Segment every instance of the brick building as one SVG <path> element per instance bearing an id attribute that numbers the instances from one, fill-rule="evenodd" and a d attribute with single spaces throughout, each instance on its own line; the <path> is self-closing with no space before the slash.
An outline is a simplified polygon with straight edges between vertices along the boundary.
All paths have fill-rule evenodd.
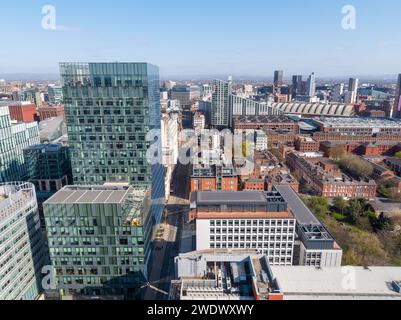
<path id="1" fill-rule="evenodd" d="M 64 107 L 65 106 L 61 104 L 59 105 L 50 105 L 46 104 L 39 108 L 38 109 L 38 113 L 41 121 L 45 120 L 49 118 L 61 117 L 65 118 Z"/>
<path id="2" fill-rule="evenodd" d="M 289 145 L 294 145 L 294 141 L 296 136 L 294 133 L 280 132 L 275 131 L 271 130 L 267 130 L 266 132 L 268 141 L 268 144 L 274 147 L 278 147 L 280 144 Z"/>
<path id="3" fill-rule="evenodd" d="M 394 141 L 380 141 L 375 143 L 363 142 L 364 143 L 354 142 L 324 141 L 320 143 L 320 149 L 324 154 L 325 157 L 331 157 L 333 151 L 337 148 L 342 147 L 343 151 L 347 153 L 352 153 L 361 156 L 375 156 L 392 155 L 397 152 L 401 150 L 401 143 Z"/>
<path id="4" fill-rule="evenodd" d="M 5 105 L 8 106 L 10 112 L 10 116 L 11 120 L 14 120 L 19 122 L 23 122 L 27 123 L 36 121 L 37 115 L 37 109 L 35 104 L 31 102 L 7 102 Z M 4 105 L 5 104 L 3 102 L 2 105 Z"/>
<path id="5" fill-rule="evenodd" d="M 313 138 L 309 137 L 301 136 L 297 136 L 295 139 L 295 149 L 300 152 L 315 152 L 319 151 L 319 142 L 315 141 Z"/>
<path id="6" fill-rule="evenodd" d="M 263 178 L 250 178 L 252 179 L 245 180 L 242 185 L 242 189 L 245 190 L 251 190 L 264 191 L 266 188 L 265 179 Z"/>
<path id="7" fill-rule="evenodd" d="M 376 195 L 377 186 L 375 181 L 371 179 L 366 179 L 356 180 L 344 174 L 328 161 L 324 160 L 313 161 L 304 159 L 301 155 L 294 152 L 287 155 L 287 163 L 291 170 L 301 177 L 309 185 L 314 189 L 319 196 L 330 198 L 334 198 L 340 196 L 350 198 L 360 198 L 373 199 Z"/>
<path id="8" fill-rule="evenodd" d="M 379 133 L 372 135 L 351 135 L 333 132 L 329 133 L 317 132 L 313 134 L 313 139 L 320 142 L 324 141 L 339 142 L 349 142 L 366 143 L 389 142 L 395 142 L 399 143 L 401 140 L 401 134 L 389 134 Z"/>
<path id="9" fill-rule="evenodd" d="M 234 130 L 271 130 L 277 132 L 284 132 L 288 133 L 299 134 L 300 130 L 298 123 L 286 116 L 235 116 L 233 121 L 234 125 Z"/>
<path id="10" fill-rule="evenodd" d="M 194 165 L 191 177 L 191 192 L 198 191 L 212 191 L 216 190 L 231 191 L 238 191 L 238 176 L 235 171 L 236 170 L 232 167 L 216 166 Z"/>

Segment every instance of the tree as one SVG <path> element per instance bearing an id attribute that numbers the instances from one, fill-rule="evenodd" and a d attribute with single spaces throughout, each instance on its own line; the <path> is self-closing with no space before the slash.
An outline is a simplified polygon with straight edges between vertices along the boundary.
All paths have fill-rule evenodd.
<path id="1" fill-rule="evenodd" d="M 341 168 L 345 170 L 353 176 L 360 179 L 372 175 L 373 171 L 373 168 L 371 164 L 357 156 L 353 155 L 349 155 L 345 157 L 344 157 L 339 161 L 340 165 Z"/>
<path id="2" fill-rule="evenodd" d="M 338 160 L 344 157 L 346 153 L 344 149 L 343 145 L 338 145 L 332 148 L 331 149 L 329 153 L 330 158 L 335 159 L 333 160 Z"/>
<path id="3" fill-rule="evenodd" d="M 324 216 L 325 215 L 329 212 L 329 203 L 327 199 L 322 197 L 311 197 L 306 200 L 306 203 L 313 213 L 320 217 Z"/>
<path id="4" fill-rule="evenodd" d="M 336 197 L 333 201 L 333 205 L 335 209 L 339 210 L 341 214 L 344 214 L 345 209 L 347 208 L 347 204 L 343 197 Z"/>
<path id="5" fill-rule="evenodd" d="M 392 200 L 397 201 L 401 201 L 401 192 L 398 187 L 396 188 L 391 188 L 389 189 L 389 193 L 388 198 L 390 198 Z"/>
<path id="6" fill-rule="evenodd" d="M 393 156 L 399 159 L 401 159 L 401 151 L 398 152 Z"/>
<path id="7" fill-rule="evenodd" d="M 376 232 L 380 230 L 385 231 L 391 231 L 392 229 L 392 222 L 389 218 L 384 215 L 380 215 L 379 217 L 374 216 L 370 216 L 369 218 L 372 226 Z"/>
<path id="8" fill-rule="evenodd" d="M 364 209 L 359 199 L 354 198 L 349 201 L 348 208 L 348 216 L 351 224 L 356 224 L 359 218 L 363 215 Z"/>

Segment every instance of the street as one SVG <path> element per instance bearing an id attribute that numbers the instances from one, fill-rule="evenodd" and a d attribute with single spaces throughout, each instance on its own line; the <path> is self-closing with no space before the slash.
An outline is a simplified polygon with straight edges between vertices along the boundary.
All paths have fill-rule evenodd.
<path id="1" fill-rule="evenodd" d="M 189 209 L 189 185 L 190 165 L 184 166 L 178 164 L 173 175 L 174 194 L 170 196 L 166 209 L 166 223 L 161 225 L 165 232 L 163 239 L 155 239 L 152 244 L 152 253 L 150 261 L 150 272 L 148 282 L 145 286 L 144 300 L 164 300 L 168 299 L 168 294 L 171 280 L 175 279 L 174 260 L 179 252 L 181 233 L 183 226 L 185 217 Z"/>

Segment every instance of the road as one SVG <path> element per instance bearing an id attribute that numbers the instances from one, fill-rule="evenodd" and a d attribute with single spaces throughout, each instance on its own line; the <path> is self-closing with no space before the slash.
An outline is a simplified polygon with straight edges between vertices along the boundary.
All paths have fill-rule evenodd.
<path id="1" fill-rule="evenodd" d="M 173 182 L 175 193 L 170 198 L 166 208 L 166 224 L 162 226 L 166 231 L 163 239 L 159 240 L 155 239 L 152 244 L 153 251 L 150 262 L 151 266 L 148 282 L 144 289 L 144 300 L 164 300 L 168 299 L 168 294 L 171 280 L 175 279 L 174 258 L 178 256 L 180 244 L 181 233 L 186 215 L 189 210 L 189 181 L 190 165 L 186 166 L 178 165 L 174 173 Z"/>

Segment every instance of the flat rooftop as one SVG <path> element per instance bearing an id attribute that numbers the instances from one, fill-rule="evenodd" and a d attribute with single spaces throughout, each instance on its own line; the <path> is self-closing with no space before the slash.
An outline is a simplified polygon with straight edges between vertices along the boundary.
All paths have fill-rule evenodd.
<path id="1" fill-rule="evenodd" d="M 367 268 L 361 267 L 348 267 L 328 268 L 318 269 L 313 267 L 297 266 L 286 267 L 276 266 L 271 266 L 272 273 L 279 283 L 280 288 L 284 295 L 284 299 L 293 300 L 301 300 L 330 299 L 330 300 L 343 299 L 401 299 L 401 294 L 394 289 L 393 282 L 401 281 L 401 267 L 371 267 Z M 355 275 L 355 282 L 345 282 L 347 275 Z"/>
<path id="2" fill-rule="evenodd" d="M 244 204 L 261 205 L 265 205 L 271 203 L 285 203 L 284 199 L 276 192 L 252 191 L 250 190 L 248 191 L 199 191 L 195 193 L 196 197 L 195 202 L 196 200 L 197 205 L 213 205 L 236 204 Z"/>
<path id="3" fill-rule="evenodd" d="M 292 188 L 291 186 L 284 186 L 278 185 L 274 187 L 281 195 L 287 203 L 292 212 L 297 220 L 298 224 L 305 225 L 321 225 L 320 222 L 310 210 L 300 198 Z"/>
<path id="4" fill-rule="evenodd" d="M 129 187 L 123 186 L 67 186 L 62 189 L 44 203 L 49 204 L 68 204 L 91 203 L 96 204 L 96 203 L 119 204 L 123 202 L 127 196 L 133 190 Z"/>
<path id="5" fill-rule="evenodd" d="M 258 116 L 233 116 L 234 123 L 273 123 L 271 124 L 287 123 L 296 124 L 296 122 L 288 117 L 288 116 L 283 115 L 271 116 L 260 115 Z"/>
<path id="6" fill-rule="evenodd" d="M 262 204 L 262 205 L 266 204 L 266 198 L 262 192 L 248 191 L 235 192 L 223 191 L 216 191 L 210 192 L 204 191 L 206 192 L 197 192 L 197 204 L 201 205 L 213 204 L 236 203 L 245 203 Z"/>
<path id="7" fill-rule="evenodd" d="M 321 124 L 327 128 L 355 128 L 359 127 L 372 128 L 401 128 L 401 122 L 400 120 L 380 118 L 370 118 L 348 117 L 341 118 L 339 117 L 319 117 L 312 119 L 317 123 Z"/>

